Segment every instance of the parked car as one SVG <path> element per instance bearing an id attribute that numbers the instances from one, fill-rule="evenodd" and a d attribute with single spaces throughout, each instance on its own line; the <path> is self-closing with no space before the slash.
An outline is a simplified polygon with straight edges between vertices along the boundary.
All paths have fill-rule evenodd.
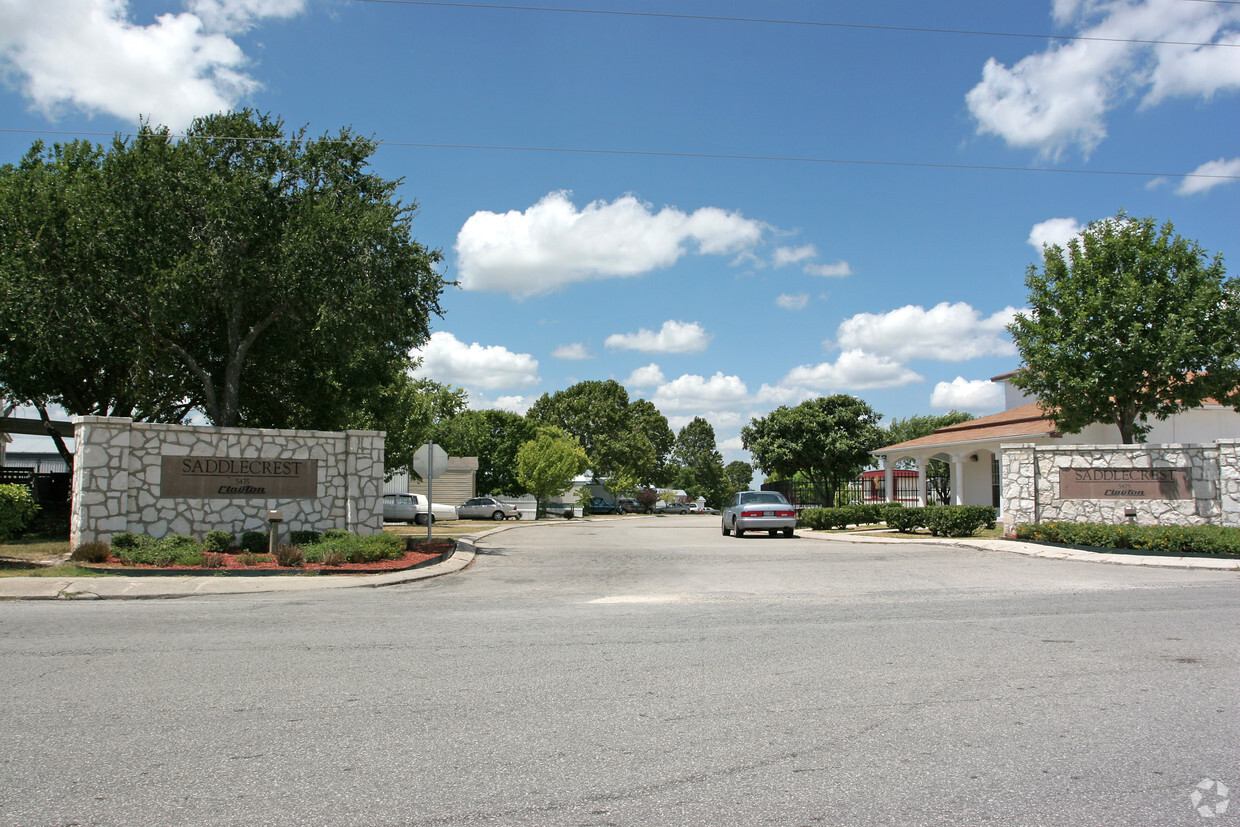
<path id="1" fill-rule="evenodd" d="M 431 522 L 458 520 L 457 509 L 453 506 L 433 502 L 428 509 L 426 496 L 418 494 L 384 494 L 383 499 L 383 518 L 385 522 L 405 522 L 426 525 L 429 511 Z"/>
<path id="2" fill-rule="evenodd" d="M 670 503 L 663 503 L 661 509 L 657 504 L 655 508 L 656 512 L 667 514 L 684 514 L 688 513 L 688 508 L 685 504 L 676 502 Z"/>
<path id="3" fill-rule="evenodd" d="M 612 503 L 600 497 L 593 497 L 587 509 L 590 514 L 615 514 L 622 513 L 620 506 L 616 503 Z"/>
<path id="4" fill-rule="evenodd" d="M 521 514 L 515 505 L 503 503 L 493 497 L 486 496 L 471 498 L 457 508 L 458 517 L 462 519 L 490 519 L 496 521 L 500 521 L 511 518 L 517 520 L 521 519 Z"/>
<path id="5" fill-rule="evenodd" d="M 718 515 L 721 513 L 716 509 L 709 506 L 704 506 L 700 509 L 699 513 L 709 515 Z"/>
<path id="6" fill-rule="evenodd" d="M 772 491 L 747 491 L 736 494 L 732 504 L 724 510 L 721 520 L 722 533 L 726 536 L 734 532 L 736 537 L 742 537 L 746 531 L 767 531 L 772 537 L 782 532 L 785 537 L 792 537 L 796 523 L 796 514 L 793 507 L 782 494 Z"/>
<path id="7" fill-rule="evenodd" d="M 621 498 L 617 500 L 617 505 L 623 513 L 642 513 L 644 509 L 636 499 L 630 498 Z"/>

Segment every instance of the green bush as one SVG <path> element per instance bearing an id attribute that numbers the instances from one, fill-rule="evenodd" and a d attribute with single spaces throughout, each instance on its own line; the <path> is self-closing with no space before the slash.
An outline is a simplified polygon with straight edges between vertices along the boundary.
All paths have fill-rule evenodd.
<path id="1" fill-rule="evenodd" d="M 30 490 L 26 485 L 11 484 L 9 485 L 0 485 L 0 541 L 7 540 L 24 530 L 40 509 L 34 501 Z"/>
<path id="2" fill-rule="evenodd" d="M 382 533 L 360 537 L 344 530 L 336 534 L 325 532 L 323 538 L 318 542 L 303 548 L 304 561 L 308 563 L 321 563 L 325 565 L 338 565 L 344 562 L 361 563 L 389 559 L 398 559 L 405 554 L 405 542 L 403 536 L 392 534 Z"/>
<path id="3" fill-rule="evenodd" d="M 834 508 L 813 508 L 803 510 L 798 516 L 798 526 L 813 529 L 843 529 L 851 525 L 860 526 L 881 522 L 881 509 L 878 505 L 859 504 L 842 506 Z"/>
<path id="4" fill-rule="evenodd" d="M 300 547 L 294 545 L 292 546 L 278 546 L 275 559 L 278 565 L 282 567 L 298 567 L 302 566 L 304 559 L 304 553 Z"/>
<path id="5" fill-rule="evenodd" d="M 121 561 L 128 565 L 152 565 L 162 567 L 174 564 L 181 565 L 200 565 L 202 560 L 202 549 L 200 543 L 192 537 L 174 534 L 158 539 L 147 536 L 124 532 L 113 537 L 112 550 Z M 117 542 L 119 538 L 122 542 L 118 548 Z"/>
<path id="6" fill-rule="evenodd" d="M 337 539 L 348 538 L 354 536 L 347 530 L 334 528 L 325 530 L 322 534 L 322 539 Z"/>
<path id="7" fill-rule="evenodd" d="M 145 538 L 145 535 L 140 535 L 129 532 L 121 532 L 111 537 L 111 546 L 113 550 L 119 552 L 120 550 L 136 548 L 140 544 L 144 538 L 149 540 L 151 538 Z"/>
<path id="8" fill-rule="evenodd" d="M 882 514 L 884 522 L 890 527 L 901 533 L 910 533 L 918 528 L 925 527 L 924 513 L 927 509 L 920 507 L 892 507 L 888 505 L 883 508 Z"/>
<path id="9" fill-rule="evenodd" d="M 323 535 L 319 532 L 311 530 L 295 530 L 290 532 L 290 541 L 292 545 L 301 546 L 311 545 L 320 541 Z"/>
<path id="10" fill-rule="evenodd" d="M 265 531 L 247 531 L 242 534 L 239 545 L 242 550 L 251 554 L 260 554 L 266 552 L 269 547 L 269 534 Z"/>
<path id="11" fill-rule="evenodd" d="M 980 528 L 994 528 L 996 517 L 995 508 L 988 506 L 964 506 L 944 505 L 930 507 L 923 510 L 922 519 L 925 526 L 934 536 L 961 537 L 973 536 Z"/>
<path id="12" fill-rule="evenodd" d="M 1195 526 L 1154 526 L 1114 525 L 1094 523 L 1048 522 L 1036 524 L 1018 524 L 1013 531 L 1017 539 L 1105 548 L 1185 554 L 1240 555 L 1240 528 L 1207 525 Z"/>
<path id="13" fill-rule="evenodd" d="M 232 532 L 223 530 L 212 530 L 207 532 L 204 539 L 204 546 L 207 551 L 219 554 L 227 553 L 233 545 L 235 539 Z"/>

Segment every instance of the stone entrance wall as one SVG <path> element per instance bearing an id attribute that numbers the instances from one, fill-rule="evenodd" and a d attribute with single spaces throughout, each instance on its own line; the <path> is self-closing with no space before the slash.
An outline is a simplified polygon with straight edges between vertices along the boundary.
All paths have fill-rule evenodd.
<path id="1" fill-rule="evenodd" d="M 1066 521 L 1150 525 L 1191 525 L 1212 524 L 1240 526 L 1240 440 L 1231 439 L 1205 444 L 1125 445 L 1050 445 L 1027 443 L 1002 445 L 1002 482 L 1005 528 L 1009 533 L 1016 524 L 1062 520 Z M 1139 482 L 1096 485 L 1097 499 L 1080 495 L 1088 485 L 1067 482 L 1077 477 L 1126 480 L 1135 479 Z M 1165 484 L 1142 487 L 1142 479 L 1161 476 L 1169 481 Z"/>
<path id="2" fill-rule="evenodd" d="M 105 541 L 124 530 L 159 537 L 175 533 L 202 538 L 208 530 L 265 531 L 268 510 L 283 512 L 282 531 L 339 528 L 365 535 L 382 531 L 381 499 L 383 483 L 384 433 L 368 431 L 333 432 L 203 427 L 141 423 L 122 418 L 87 416 L 74 418 L 77 447 L 73 478 L 71 540 L 74 547 L 83 542 Z M 184 458 L 191 471 L 231 472 L 203 496 L 183 496 L 183 480 L 165 488 L 164 469 L 172 457 Z M 299 485 L 269 485 L 261 475 L 311 475 Z"/>

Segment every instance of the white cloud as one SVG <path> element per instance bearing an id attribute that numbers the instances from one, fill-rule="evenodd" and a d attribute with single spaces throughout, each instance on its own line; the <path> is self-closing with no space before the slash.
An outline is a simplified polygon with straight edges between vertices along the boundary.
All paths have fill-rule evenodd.
<path id="1" fill-rule="evenodd" d="M 966 380 L 958 375 L 952 382 L 938 382 L 931 395 L 930 406 L 937 410 L 957 410 L 969 412 L 990 412 L 1002 409 L 1004 402 L 1003 386 L 988 380 Z"/>
<path id="2" fill-rule="evenodd" d="M 553 350 L 551 355 L 555 358 L 567 360 L 585 360 L 594 358 L 589 352 L 585 345 L 581 343 L 570 343 L 572 344 L 563 345 Z"/>
<path id="3" fill-rule="evenodd" d="M 136 120 L 139 115 L 179 130 L 195 117 L 230 109 L 261 85 L 244 71 L 249 61 L 239 45 L 228 36 L 252 28 L 261 18 L 293 16 L 301 11 L 305 0 L 193 0 L 185 13 L 159 15 L 147 26 L 132 21 L 127 0 L 0 0 L 0 69 L 7 66 L 6 79 L 31 101 L 32 107 L 50 117 L 66 108 Z"/>
<path id="4" fill-rule="evenodd" d="M 773 266 L 779 267 L 812 259 L 817 256 L 817 251 L 814 245 L 810 244 L 795 248 L 787 247 L 776 248 L 773 257 Z"/>
<path id="5" fill-rule="evenodd" d="M 415 376 L 455 385 L 488 389 L 525 387 L 539 382 L 538 361 L 529 354 L 514 353 L 502 346 L 483 346 L 477 343 L 466 345 L 449 332 L 435 332 L 426 347 L 420 351 L 414 351 L 412 355 L 421 358 L 422 362 L 413 372 Z"/>
<path id="6" fill-rule="evenodd" d="M 663 353 L 695 353 L 704 351 L 713 337 L 697 322 L 687 323 L 671 320 L 665 322 L 658 332 L 642 329 L 630 334 L 615 334 L 608 336 L 604 343 L 607 348 Z"/>
<path id="7" fill-rule="evenodd" d="M 468 407 L 473 410 L 503 410 L 524 416 L 535 400 L 532 396 L 511 395 L 501 396 L 492 400 L 480 394 L 470 393 L 468 399 Z"/>
<path id="8" fill-rule="evenodd" d="M 842 322 L 837 330 L 837 344 L 843 349 L 890 357 L 901 363 L 916 359 L 934 359 L 955 362 L 986 356 L 1010 356 L 1016 353 L 1015 347 L 1007 337 L 1005 328 L 1019 311 L 1009 306 L 983 319 L 979 312 L 963 301 L 953 304 L 943 302 L 928 310 L 918 305 L 908 305 L 883 314 L 860 313 Z"/>
<path id="9" fill-rule="evenodd" d="M 809 295 L 805 293 L 792 295 L 788 294 L 782 294 L 776 298 L 775 303 L 779 307 L 790 310 L 799 310 L 803 309 L 807 306 L 809 299 Z"/>
<path id="10" fill-rule="evenodd" d="M 717 372 L 708 379 L 698 375 L 686 374 L 657 388 L 651 401 L 663 412 L 677 413 L 696 412 L 704 410 L 734 410 L 749 404 L 750 395 L 743 381 L 738 376 L 726 376 L 721 372 Z"/>
<path id="11" fill-rule="evenodd" d="M 1071 239 L 1079 234 L 1083 228 L 1075 218 L 1052 218 L 1034 225 L 1026 241 L 1041 253 L 1045 244 L 1056 245 L 1065 249 Z"/>
<path id="12" fill-rule="evenodd" d="M 803 269 L 807 274 L 825 277 L 844 277 L 852 275 L 852 271 L 850 265 L 843 260 L 833 264 L 827 264 L 819 265 L 807 264 Z"/>
<path id="13" fill-rule="evenodd" d="M 655 387 L 662 384 L 666 381 L 666 377 L 656 363 L 652 363 L 646 366 L 635 369 L 624 383 L 628 387 L 640 388 Z"/>
<path id="14" fill-rule="evenodd" d="M 1231 47 L 1157 45 L 1132 41 L 1153 40 L 1240 44 L 1240 9 L 1228 5 L 1154 0 L 1132 3 L 1106 3 L 1089 0 L 1059 0 L 1054 7 L 1055 20 L 1074 29 L 1076 35 L 1100 39 L 1055 43 L 1045 51 L 1025 57 L 1010 68 L 992 58 L 984 66 L 981 81 L 965 97 L 980 134 L 995 134 L 1012 146 L 1037 149 L 1041 156 L 1054 158 L 1074 144 L 1087 156 L 1107 135 L 1106 113 L 1128 99 L 1139 97 L 1144 108 L 1172 97 L 1212 97 L 1215 93 L 1240 88 L 1240 66 Z"/>
<path id="15" fill-rule="evenodd" d="M 866 389 L 894 387 L 921 381 L 923 377 L 889 357 L 854 349 L 843 351 L 834 363 L 826 362 L 815 365 L 802 365 L 791 370 L 779 383 L 786 388 L 808 388 L 817 390 Z"/>
<path id="16" fill-rule="evenodd" d="M 629 194 L 612 202 L 596 201 L 579 210 L 570 199 L 570 192 L 552 192 L 524 212 L 512 211 L 501 214 L 481 210 L 470 217 L 460 229 L 455 246 L 458 262 L 458 282 L 467 290 L 508 292 L 519 297 L 547 292 L 580 281 L 636 276 L 673 265 L 693 246 L 702 255 L 734 254 L 759 244 L 768 225 L 714 207 L 704 207 L 688 214 L 669 206 L 655 212 L 652 206 Z"/>
<path id="17" fill-rule="evenodd" d="M 1185 177 L 1176 191 L 1180 195 L 1189 195 L 1205 192 L 1219 185 L 1236 183 L 1235 178 L 1240 175 L 1240 157 L 1228 160 L 1223 158 L 1203 164 L 1193 171 L 1192 176 L 1230 176 L 1231 179 L 1220 177 L 1205 177 L 1201 178 Z"/>

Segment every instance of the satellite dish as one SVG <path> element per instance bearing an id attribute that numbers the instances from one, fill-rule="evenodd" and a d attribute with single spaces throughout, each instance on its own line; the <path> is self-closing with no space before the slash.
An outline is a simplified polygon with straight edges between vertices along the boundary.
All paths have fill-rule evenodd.
<path id="1" fill-rule="evenodd" d="M 439 477 L 447 470 L 448 456 L 446 451 L 438 445 L 433 443 L 427 443 L 419 448 L 414 454 L 411 465 L 413 470 L 425 481 Z"/>

